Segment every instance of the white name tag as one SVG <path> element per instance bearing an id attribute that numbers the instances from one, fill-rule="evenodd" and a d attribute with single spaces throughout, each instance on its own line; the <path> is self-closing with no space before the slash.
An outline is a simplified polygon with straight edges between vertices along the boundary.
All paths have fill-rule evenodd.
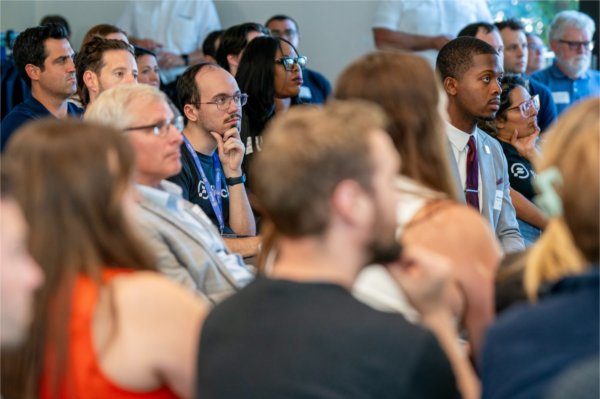
<path id="1" fill-rule="evenodd" d="M 495 195 L 495 197 L 493 207 L 494 210 L 500 211 L 502 207 L 503 199 L 503 190 L 496 190 Z"/>
<path id="2" fill-rule="evenodd" d="M 491 153 L 490 149 L 488 145 L 484 145 L 485 150 L 486 154 L 489 154 L 487 155 L 491 154 Z"/>
<path id="3" fill-rule="evenodd" d="M 569 104 L 570 102 L 570 96 L 569 92 L 552 92 L 553 99 L 556 104 Z"/>
<path id="4" fill-rule="evenodd" d="M 299 94 L 299 97 L 303 99 L 312 99 L 312 93 L 310 88 L 306 86 L 301 86 Z"/>

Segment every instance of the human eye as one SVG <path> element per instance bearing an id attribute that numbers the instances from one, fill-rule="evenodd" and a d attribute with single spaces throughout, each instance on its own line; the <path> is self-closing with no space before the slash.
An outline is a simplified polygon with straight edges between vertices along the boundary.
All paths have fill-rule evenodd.
<path id="1" fill-rule="evenodd" d="M 226 100 L 227 102 L 227 97 L 225 96 L 218 96 L 214 98 L 213 102 L 219 106 L 225 104 Z"/>
<path id="2" fill-rule="evenodd" d="M 123 78 L 124 76 L 124 72 L 120 70 L 114 72 L 114 75 L 119 78 Z"/>
<path id="3" fill-rule="evenodd" d="M 488 75 L 486 75 L 482 77 L 482 81 L 487 84 L 491 82 L 491 77 Z"/>

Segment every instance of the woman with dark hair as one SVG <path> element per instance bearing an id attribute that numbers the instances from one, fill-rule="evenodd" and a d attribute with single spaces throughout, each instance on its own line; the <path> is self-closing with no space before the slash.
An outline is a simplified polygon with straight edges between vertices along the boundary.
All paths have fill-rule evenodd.
<path id="1" fill-rule="evenodd" d="M 244 172 L 248 174 L 248 166 L 255 151 L 260 151 L 262 140 L 262 133 L 267 123 L 276 113 L 285 111 L 290 105 L 298 102 L 298 96 L 302 82 L 302 69 L 306 64 L 307 58 L 299 55 L 293 45 L 284 39 L 265 36 L 256 38 L 249 43 L 245 50 L 238 68 L 236 78 L 241 92 L 248 93 L 248 101 L 243 111 L 241 133 L 241 137 L 246 147 L 246 153 L 243 166 Z"/>
<path id="2" fill-rule="evenodd" d="M 204 40 L 202 44 L 202 49 L 205 59 L 210 62 L 217 63 L 216 59 L 216 55 L 221 41 L 221 37 L 224 31 L 222 30 L 215 30 L 208 34 Z"/>
<path id="3" fill-rule="evenodd" d="M 154 271 L 152 253 L 139 239 L 129 222 L 133 204 L 131 188 L 135 154 L 122 133 L 110 128 L 70 121 L 40 121 L 26 126 L 10 143 L 2 160 L 2 167 L 18 184 L 15 188 L 15 197 L 21 206 L 30 228 L 28 242 L 30 253 L 43 269 L 46 279 L 36 296 L 32 326 L 28 340 L 16 353 L 2 353 L 2 396 L 13 398 L 84 398 L 99 397 L 122 398 L 162 398 L 191 397 L 198 336 L 206 309 L 194 296 Z"/>
<path id="4" fill-rule="evenodd" d="M 535 194 L 533 184 L 535 174 L 532 163 L 537 154 L 536 143 L 540 130 L 537 121 L 539 106 L 539 96 L 531 97 L 522 78 L 515 75 L 506 75 L 501 82 L 502 92 L 500 96 L 500 105 L 494 120 L 480 122 L 479 127 L 497 139 L 501 145 L 508 164 L 508 172 L 511 188 L 511 199 L 515 208 L 519 228 L 527 247 L 532 245 L 539 237 L 547 222 L 543 214 L 532 201 Z"/>

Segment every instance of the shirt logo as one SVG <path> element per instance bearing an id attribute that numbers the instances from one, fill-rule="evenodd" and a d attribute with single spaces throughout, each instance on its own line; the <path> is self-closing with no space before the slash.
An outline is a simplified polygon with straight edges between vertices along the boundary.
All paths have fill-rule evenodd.
<path id="1" fill-rule="evenodd" d="M 528 169 L 521 163 L 513 163 L 510 168 L 511 173 L 514 177 L 525 180 L 529 178 L 530 177 L 530 173 Z"/>

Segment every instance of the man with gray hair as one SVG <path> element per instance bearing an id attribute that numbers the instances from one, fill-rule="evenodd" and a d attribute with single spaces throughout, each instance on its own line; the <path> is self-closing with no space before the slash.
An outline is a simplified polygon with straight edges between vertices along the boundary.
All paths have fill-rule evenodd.
<path id="1" fill-rule="evenodd" d="M 590 69 L 591 54 L 594 44 L 591 39 L 595 31 L 595 22 L 587 15 L 577 11 L 569 10 L 558 13 L 551 23 L 549 33 L 550 46 L 556 57 L 554 63 L 549 67 L 532 75 L 533 78 L 547 85 L 551 90 L 559 115 L 572 104 L 587 97 L 600 94 L 600 72 Z"/>
<path id="2" fill-rule="evenodd" d="M 200 208 L 182 199 L 180 186 L 164 180 L 179 173 L 181 169 L 181 151 L 183 123 L 182 116 L 174 117 L 164 93 L 149 85 L 120 85 L 104 92 L 89 107 L 85 115 L 85 120 L 108 124 L 125 132 L 135 152 L 136 157 L 136 183 L 138 205 L 134 218 L 149 245 L 154 249 L 159 270 L 214 304 L 238 290 L 252 279 L 253 275 L 239 255 L 230 252 L 210 220 Z"/>

